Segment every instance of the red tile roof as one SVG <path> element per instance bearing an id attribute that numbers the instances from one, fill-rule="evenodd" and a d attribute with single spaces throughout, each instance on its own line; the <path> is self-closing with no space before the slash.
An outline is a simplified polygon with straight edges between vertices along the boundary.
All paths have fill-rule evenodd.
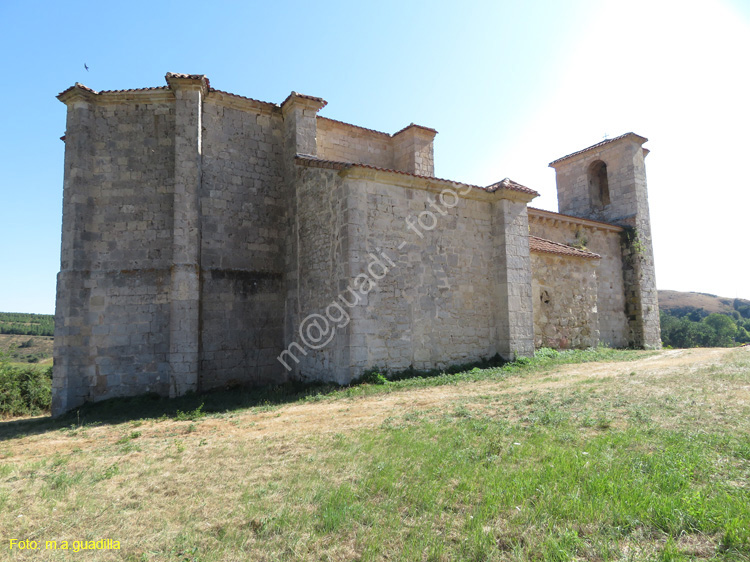
<path id="1" fill-rule="evenodd" d="M 95 94 L 99 94 L 96 91 L 80 83 L 76 82 L 74 85 L 66 89 L 58 94 L 58 97 L 63 95 L 70 91 L 74 90 L 75 89 L 81 89 L 89 92 Z"/>
<path id="2" fill-rule="evenodd" d="M 320 159 L 315 157 L 298 153 L 295 156 L 295 160 L 297 164 L 307 167 L 311 167 L 320 168 L 340 170 L 351 168 L 355 164 L 346 162 Z"/>
<path id="3" fill-rule="evenodd" d="M 383 168 L 365 164 L 320 159 L 311 155 L 297 154 L 294 158 L 298 164 L 308 167 L 313 167 L 340 170 L 355 167 L 400 174 L 402 175 L 441 182 L 463 185 L 487 192 L 494 192 L 500 189 L 506 189 L 536 196 L 540 193 L 521 185 L 507 178 L 490 186 L 484 187 L 452 180 L 430 176 L 426 176 L 392 169 Z"/>
<path id="4" fill-rule="evenodd" d="M 76 88 L 81 89 L 96 95 L 117 93 L 140 92 L 148 91 L 169 90 L 168 86 L 149 87 L 128 89 L 108 90 L 96 91 L 80 83 L 77 83 L 73 86 L 68 88 L 59 94 L 58 97 Z"/>
<path id="5" fill-rule="evenodd" d="M 547 253 L 565 256 L 576 257 L 587 259 L 601 259 L 600 255 L 587 251 L 578 249 L 568 245 L 533 236 L 529 236 L 529 243 L 531 252 Z"/>
<path id="6" fill-rule="evenodd" d="M 133 92 L 151 91 L 160 90 L 167 90 L 170 88 L 167 86 L 160 86 L 156 87 L 150 87 L 130 89 L 108 90 L 103 90 L 95 93 L 100 94 L 116 93 Z"/>
<path id="7" fill-rule="evenodd" d="M 549 166 L 578 155 L 588 151 L 619 140 L 627 137 L 632 135 L 634 137 L 641 139 L 641 144 L 647 142 L 648 139 L 632 132 L 629 132 L 622 135 L 609 139 L 600 142 L 583 149 L 567 155 L 551 162 Z"/>
<path id="8" fill-rule="evenodd" d="M 504 179 L 491 185 L 485 188 L 487 191 L 492 192 L 496 191 L 499 189 L 509 189 L 534 195 L 539 197 L 539 193 L 532 189 L 522 185 L 508 178 Z"/>

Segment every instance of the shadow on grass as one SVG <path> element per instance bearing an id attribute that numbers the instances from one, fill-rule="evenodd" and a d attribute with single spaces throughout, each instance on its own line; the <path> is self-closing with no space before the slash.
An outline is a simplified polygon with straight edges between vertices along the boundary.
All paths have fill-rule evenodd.
<path id="1" fill-rule="evenodd" d="M 491 369 L 507 363 L 499 356 L 468 364 L 457 365 L 443 369 L 421 371 L 411 368 L 402 371 L 389 373 L 375 369 L 366 373 L 350 386 L 315 382 L 292 382 L 269 387 L 216 390 L 198 394 L 194 393 L 176 398 L 168 398 L 150 394 L 87 403 L 57 418 L 48 416 L 4 421 L 0 421 L 0 440 L 19 438 L 75 426 L 85 426 L 123 423 L 131 420 L 168 418 L 175 419 L 191 419 L 197 415 L 218 414 L 255 407 L 271 407 L 300 401 L 308 398 L 338 395 L 355 396 L 368 394 L 365 384 L 373 388 L 372 392 L 380 392 L 372 387 L 392 381 L 402 381 L 419 378 L 424 379 L 469 372 L 473 369 Z"/>
<path id="2" fill-rule="evenodd" d="M 161 418 L 190 419 L 193 412 L 201 411 L 201 415 L 223 413 L 260 406 L 275 406 L 298 401 L 310 396 L 334 394 L 343 388 L 339 386 L 327 384 L 288 383 L 280 386 L 257 388 L 246 388 L 212 391 L 198 394 L 193 393 L 177 398 L 161 397 L 155 394 L 148 394 L 125 398 L 116 398 L 94 403 L 88 403 L 57 418 L 48 416 L 4 421 L 0 421 L 0 440 L 18 438 L 74 426 L 84 426 L 108 424 L 117 424 L 138 419 L 156 419 Z"/>
<path id="3" fill-rule="evenodd" d="M 364 373 L 360 379 L 346 387 L 328 383 L 294 382 L 270 387 L 243 388 L 213 391 L 170 399 L 153 394 L 88 403 L 58 418 L 44 417 L 0 421 L 0 441 L 43 433 L 73 426 L 116 424 L 139 419 L 189 419 L 206 414 L 219 414 L 256 407 L 272 407 L 312 398 L 322 398 L 328 396 L 355 397 L 422 386 L 435 386 L 506 377 L 510 375 L 549 369 L 565 364 L 600 361 L 605 362 L 629 361 L 652 355 L 659 352 L 600 347 L 584 350 L 558 351 L 546 348 L 537 350 L 533 359 L 522 357 L 514 362 L 506 362 L 499 356 L 467 364 L 454 365 L 446 368 L 422 371 L 411 368 L 396 372 L 375 369 Z"/>

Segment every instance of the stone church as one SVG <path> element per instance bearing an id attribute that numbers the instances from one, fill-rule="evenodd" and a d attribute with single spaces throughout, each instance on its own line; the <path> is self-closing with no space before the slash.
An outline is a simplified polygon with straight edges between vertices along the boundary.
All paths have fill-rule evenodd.
<path id="1" fill-rule="evenodd" d="M 58 276 L 52 408 L 55 416 L 88 401 L 153 392 L 169 397 L 226 386 L 276 384 L 292 379 L 350 382 L 369 369 L 437 368 L 499 355 L 507 359 L 531 355 L 537 347 L 582 348 L 604 344 L 617 347 L 659 347 L 660 336 L 643 147 L 647 139 L 628 132 L 552 162 L 557 175 L 559 214 L 528 206 L 539 193 L 508 179 L 483 187 L 434 177 L 433 129 L 412 124 L 391 135 L 317 115 L 327 103 L 322 99 L 293 92 L 279 105 L 214 89 L 205 75 L 166 74 L 166 86 L 97 92 L 77 83 L 57 96 L 67 107 L 61 269 Z"/>

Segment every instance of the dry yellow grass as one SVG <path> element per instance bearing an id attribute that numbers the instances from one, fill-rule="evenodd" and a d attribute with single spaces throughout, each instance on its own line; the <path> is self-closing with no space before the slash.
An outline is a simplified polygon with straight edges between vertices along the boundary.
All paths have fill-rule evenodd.
<path id="1" fill-rule="evenodd" d="M 203 418 L 197 421 L 147 420 L 99 426 L 71 427 L 0 441 L 0 526 L 4 543 L 0 548 L 0 560 L 237 560 L 305 559 L 353 560 L 367 550 L 356 533 L 338 534 L 285 533 L 283 517 L 314 516 L 322 490 L 355 481 L 364 465 L 347 461 L 341 445 L 364 431 L 377 432 L 394 420 L 410 419 L 438 420 L 455 411 L 526 424 L 540 403 L 572 417 L 607 412 L 614 427 L 627 423 L 637 410 L 658 426 L 675 428 L 705 424 L 713 429 L 728 427 L 750 432 L 750 348 L 666 351 L 629 362 L 564 365 L 551 371 L 455 386 L 439 386 L 365 397 L 293 404 L 273 409 L 257 408 Z M 121 551 L 9 551 L 8 539 L 69 540 L 111 539 L 120 541 Z M 462 532 L 448 512 L 436 523 L 455 538 Z M 693 537 L 685 539 L 684 549 L 711 549 Z M 646 541 L 628 548 L 652 552 Z M 403 524 L 409 526 L 409 513 L 404 513 Z"/>

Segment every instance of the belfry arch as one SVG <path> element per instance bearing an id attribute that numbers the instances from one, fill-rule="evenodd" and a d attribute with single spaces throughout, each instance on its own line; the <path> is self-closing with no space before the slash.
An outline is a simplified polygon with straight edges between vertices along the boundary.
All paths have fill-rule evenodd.
<path id="1" fill-rule="evenodd" d="M 597 209 L 602 209 L 610 204 L 610 197 L 607 172 L 607 166 L 605 162 L 598 160 L 589 165 L 588 176 L 589 190 L 592 206 Z"/>

